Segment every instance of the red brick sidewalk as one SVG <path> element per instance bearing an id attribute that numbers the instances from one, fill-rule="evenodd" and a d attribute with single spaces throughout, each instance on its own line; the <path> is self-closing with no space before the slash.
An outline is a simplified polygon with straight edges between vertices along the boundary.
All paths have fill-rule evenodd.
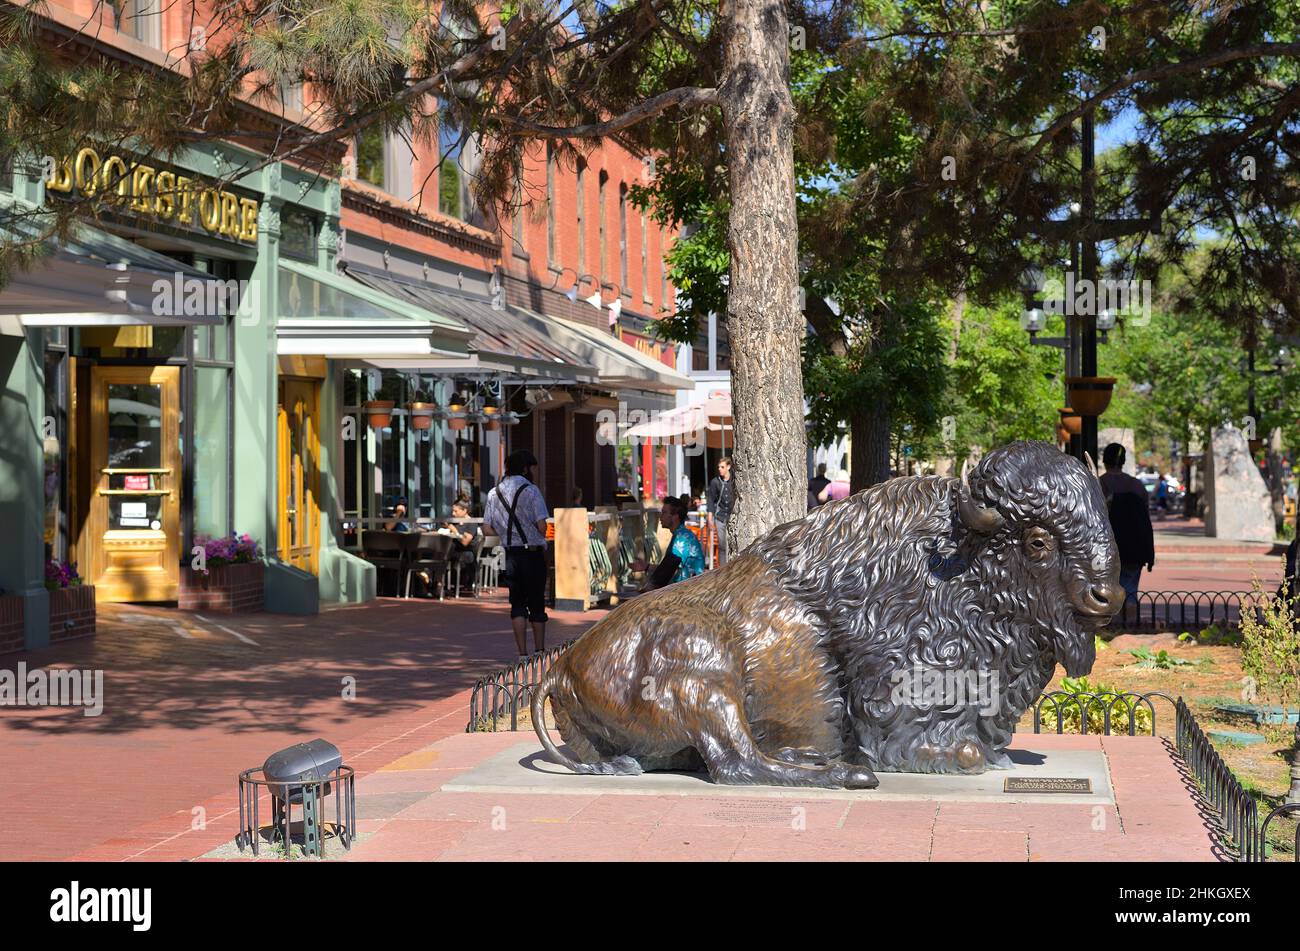
<path id="1" fill-rule="evenodd" d="M 1215 861 L 1221 854 L 1175 760 L 1160 738 L 1034 735 L 1017 735 L 1013 747 L 1044 752 L 1067 749 L 1104 751 L 1116 805 L 998 802 L 874 801 L 868 791 L 850 800 L 617 794 L 523 794 L 441 791 L 442 785 L 507 747 L 529 740 L 530 733 L 498 733 L 454 737 L 407 756 L 358 781 L 358 824 L 362 838 L 346 858 L 358 861 L 572 860 L 717 861 L 897 860 L 924 861 Z"/>
<path id="2" fill-rule="evenodd" d="M 0 657 L 0 667 L 13 670 L 20 659 L 33 666 L 103 669 L 105 704 L 101 717 L 85 717 L 80 710 L 0 707 L 0 761 L 6 766 L 0 806 L 5 823 L 0 859 L 179 859 L 197 856 L 234 837 L 237 824 L 236 774 L 258 764 L 273 750 L 320 735 L 337 744 L 361 775 L 464 728 L 468 715 L 467 689 L 480 675 L 511 662 L 516 654 L 503 601 L 450 601 L 438 603 L 384 599 L 367 605 L 336 609 L 314 617 L 261 614 L 220 617 L 136 606 L 101 606 L 98 638 L 49 650 Z M 599 613 L 552 612 L 551 645 L 575 635 L 599 617 Z M 343 700 L 344 678 L 355 678 L 355 699 Z"/>

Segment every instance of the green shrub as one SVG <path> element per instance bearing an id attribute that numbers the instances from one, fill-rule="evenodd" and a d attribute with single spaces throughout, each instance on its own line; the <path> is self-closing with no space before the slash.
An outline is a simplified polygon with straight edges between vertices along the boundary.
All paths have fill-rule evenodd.
<path id="1" fill-rule="evenodd" d="M 1061 693 L 1087 695 L 1076 701 L 1067 696 L 1057 696 L 1042 705 L 1040 721 L 1042 732 L 1056 732 L 1059 715 L 1064 733 L 1080 733 L 1080 707 L 1086 709 L 1088 734 L 1099 734 L 1103 733 L 1105 710 L 1110 708 L 1110 730 L 1116 734 L 1128 732 L 1130 720 L 1129 703 L 1134 704 L 1135 734 L 1150 735 L 1152 727 L 1152 715 L 1146 705 L 1129 696 L 1121 701 L 1115 696 L 1122 692 L 1114 687 L 1100 683 L 1091 683 L 1087 677 L 1071 678 L 1063 678 L 1060 689 Z"/>

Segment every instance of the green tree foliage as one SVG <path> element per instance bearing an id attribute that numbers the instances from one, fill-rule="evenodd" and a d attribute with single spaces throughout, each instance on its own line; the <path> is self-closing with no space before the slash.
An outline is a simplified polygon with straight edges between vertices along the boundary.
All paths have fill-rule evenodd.
<path id="1" fill-rule="evenodd" d="M 1058 407 L 1062 406 L 1062 353 L 1056 348 L 1031 346 L 1019 322 L 1021 306 L 1017 300 L 1008 300 L 995 307 L 970 307 L 963 317 L 960 337 L 950 376 L 951 384 L 946 403 L 954 420 L 951 440 L 944 439 L 934 447 L 937 453 L 954 456 L 960 466 L 971 447 L 990 448 L 1018 439 L 1035 439 L 1054 443 Z"/>

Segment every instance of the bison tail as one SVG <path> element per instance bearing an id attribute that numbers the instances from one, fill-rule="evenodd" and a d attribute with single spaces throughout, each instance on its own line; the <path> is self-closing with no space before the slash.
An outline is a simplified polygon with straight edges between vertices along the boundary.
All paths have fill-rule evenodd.
<path id="1" fill-rule="evenodd" d="M 545 727 L 544 716 L 545 699 L 549 695 L 552 685 L 551 674 L 547 673 L 534 694 L 531 703 L 531 716 L 535 732 L 552 761 L 567 768 L 574 773 L 593 775 L 636 775 L 643 772 L 641 765 L 634 757 L 621 755 L 609 760 L 603 760 L 593 763 L 585 763 L 574 760 L 561 752 L 555 745 Z"/>

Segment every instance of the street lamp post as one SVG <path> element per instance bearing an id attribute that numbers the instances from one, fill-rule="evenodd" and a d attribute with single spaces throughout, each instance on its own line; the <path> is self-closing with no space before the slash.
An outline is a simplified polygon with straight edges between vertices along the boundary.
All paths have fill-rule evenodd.
<path id="1" fill-rule="evenodd" d="M 1070 206 L 1071 216 L 1065 220 L 1050 220 L 1039 223 L 1032 231 L 1045 238 L 1069 241 L 1071 273 L 1078 274 L 1093 290 L 1093 306 L 1084 314 L 1072 313 L 1074 306 L 1065 306 L 1065 337 L 1035 339 L 1045 320 L 1041 314 L 1042 302 L 1030 301 L 1025 316 L 1025 324 L 1033 344 L 1057 346 L 1064 351 L 1066 378 L 1095 378 L 1097 374 L 1097 347 L 1099 330 L 1104 341 L 1109 330 L 1114 328 L 1116 315 L 1108 310 L 1098 311 L 1097 303 L 1102 299 L 1097 283 L 1099 264 L 1097 242 L 1146 231 L 1159 232 L 1159 216 L 1149 219 L 1097 219 L 1096 214 L 1095 176 L 1095 111 L 1089 108 L 1082 116 L 1081 143 L 1081 201 Z M 1081 413 L 1080 434 L 1070 436 L 1070 454 L 1081 459 L 1086 451 L 1094 461 L 1098 458 L 1098 416 Z M 1030 316 L 1037 309 L 1041 322 L 1036 330 L 1030 326 Z M 1091 91 L 1091 81 L 1084 80 L 1083 91 Z M 1066 404 L 1070 405 L 1070 391 L 1066 385 Z"/>

